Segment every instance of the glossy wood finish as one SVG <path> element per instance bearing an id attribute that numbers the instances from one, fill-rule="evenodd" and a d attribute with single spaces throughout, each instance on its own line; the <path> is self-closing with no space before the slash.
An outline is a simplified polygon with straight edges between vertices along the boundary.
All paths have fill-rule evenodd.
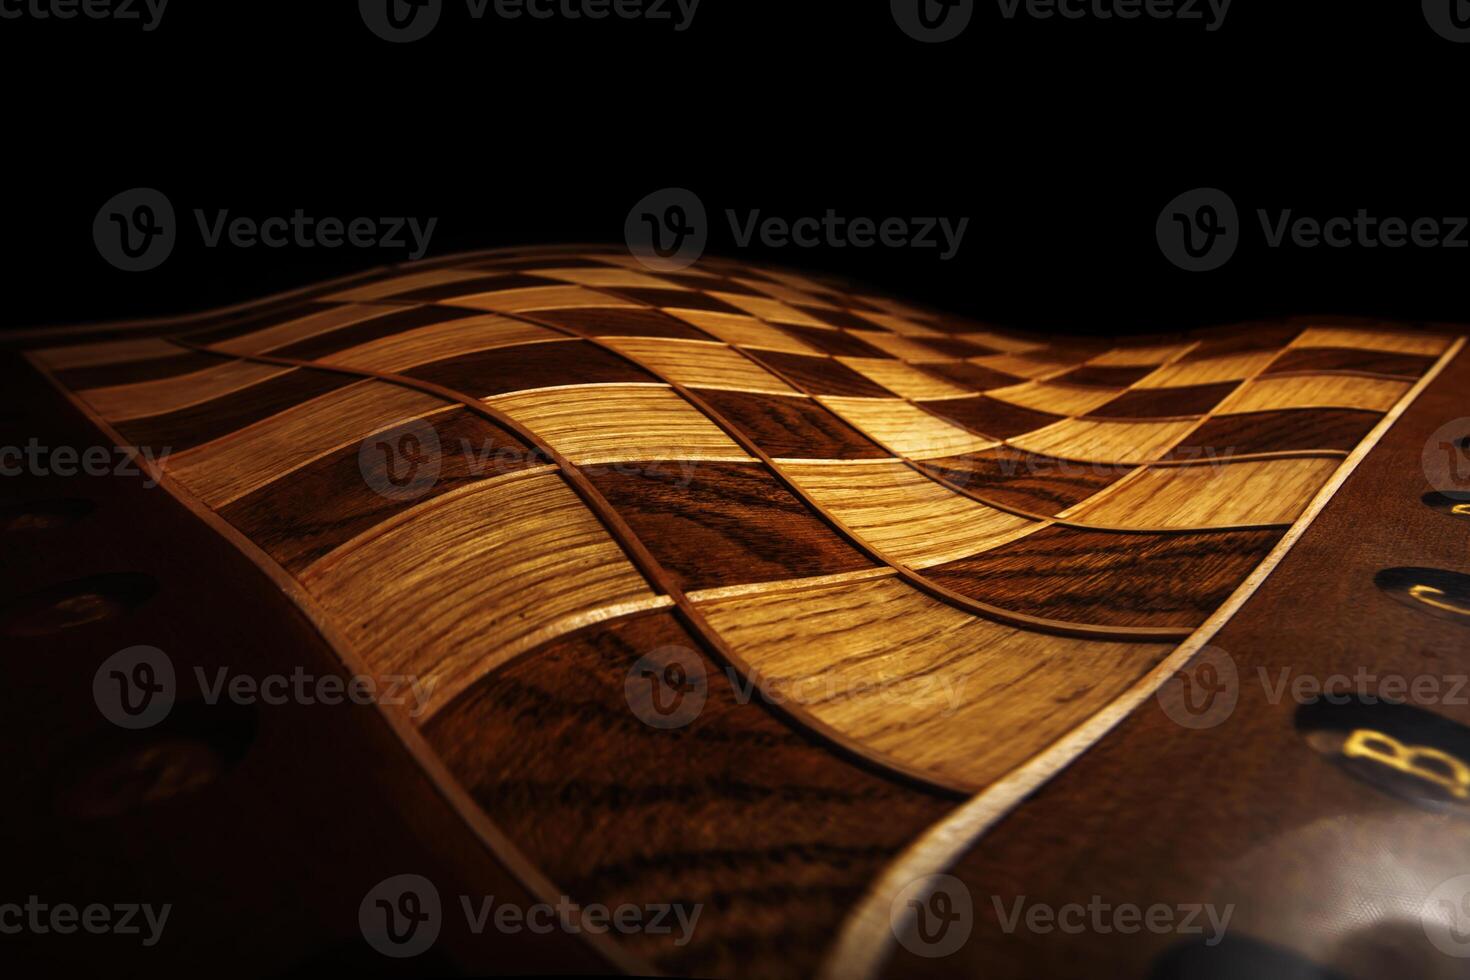
<path id="1" fill-rule="evenodd" d="M 1270 530 L 1183 534 L 1109 533 L 1052 526 L 979 554 L 929 568 L 928 575 L 939 583 L 996 606 L 1046 618 L 1120 626 L 1197 626 L 1216 609 L 1280 538 L 1280 532 Z"/>
<path id="2" fill-rule="evenodd" d="M 1204 629 L 1217 630 L 1322 509 L 1377 424 L 1409 408 L 1409 371 L 1448 348 L 1443 334 L 1314 321 L 1105 344 L 1011 334 L 798 273 L 711 260 L 678 274 L 656 274 L 616 251 L 586 248 L 482 255 L 384 271 L 264 306 L 156 327 L 179 340 L 101 332 L 35 355 L 106 439 L 183 434 L 197 440 L 166 463 L 162 492 L 252 561 L 271 598 L 258 606 L 309 621 L 344 666 L 380 677 L 407 673 L 426 685 L 425 711 L 374 707 L 455 815 L 451 828 L 543 900 L 703 902 L 703 921 L 687 947 L 648 934 L 572 940 L 626 971 L 810 976 L 865 920 L 872 888 L 977 801 L 1000 817 L 1070 763 L 1067 777 L 1101 754 L 1146 784 L 1151 748 L 1085 751 L 1113 724 L 1140 724 L 1139 696 Z M 658 701 L 642 659 L 683 649 L 709 680 L 705 707 L 683 725 L 660 729 L 638 713 Z M 1048 887 L 1062 876 L 1050 839 L 1013 850 L 1000 872 Z M 1066 861 L 1084 867 L 1099 848 L 1095 822 L 1114 815 L 1092 779 L 1076 790 L 1095 807 Z M 5 512 L 4 533 L 86 518 L 39 500 Z M 1067 966 L 1023 942 L 1016 957 L 1002 945 L 994 968 Z M 1458 626 L 1378 587 L 1374 594 L 1403 613 Z M 1394 568 L 1434 567 L 1444 556 L 1400 555 Z M 122 601 L 104 619 L 127 622 L 134 607 Z M 1422 411 L 1448 418 L 1444 396 Z M 1221 818 L 1248 825 L 1255 807 Z M 1461 527 L 1442 507 L 1422 513 Z M 1146 867 L 1178 869 L 1153 852 Z M 1194 806 L 1211 794 L 1195 780 Z"/>
<path id="3" fill-rule="evenodd" d="M 610 904 L 682 901 L 706 906 L 691 943 L 675 947 L 673 937 L 632 936 L 637 951 L 673 974 L 799 977 L 813 974 L 831 929 L 881 866 L 950 807 L 949 800 L 893 784 L 833 757 L 826 747 L 796 733 L 730 680 L 667 615 L 655 613 L 583 630 L 536 649 L 476 684 L 430 722 L 425 734 L 484 809 L 558 885 L 579 899 Z M 687 727 L 662 731 L 643 724 L 626 703 L 625 682 L 641 656 L 672 645 L 703 672 L 703 708 Z"/>
<path id="4" fill-rule="evenodd" d="M 1467 624 L 1424 614 L 1383 594 L 1374 584 L 1376 570 L 1413 561 L 1444 569 L 1462 562 L 1466 537 L 1449 516 L 1421 504 L 1423 445 L 1433 430 L 1462 410 L 1470 363 L 1461 355 L 1421 396 L 1357 468 L 1255 594 L 1210 639 L 1210 648 L 1226 655 L 1233 675 L 1221 675 L 1221 653 L 1194 662 L 1183 674 L 1198 684 L 1212 677 L 1226 701 L 1201 724 L 1185 728 L 1179 700 L 1149 700 L 947 867 L 974 898 L 976 921 L 971 939 L 949 960 L 926 960 L 895 946 L 882 976 L 948 976 L 983 969 L 988 976 L 1200 975 L 1160 972 L 1184 959 L 1206 975 L 1263 969 L 1271 963 L 1314 974 L 1368 978 L 1401 971 L 1427 977 L 1459 977 L 1461 962 L 1430 945 L 1418 918 L 1436 884 L 1463 872 L 1470 823 L 1422 809 L 1351 775 L 1310 747 L 1299 727 L 1302 701 L 1274 694 L 1272 684 L 1341 677 L 1341 692 L 1372 696 L 1388 678 L 1432 678 L 1441 696 L 1424 704 L 1432 714 L 1463 726 L 1470 718 L 1463 701 L 1444 696 L 1462 675 Z M 1227 941 L 1215 950 L 1203 946 L 1200 935 L 1086 930 L 1079 934 L 1002 929 L 995 903 L 1008 910 L 1023 893 L 1027 904 L 1107 903 L 1233 905 Z"/>

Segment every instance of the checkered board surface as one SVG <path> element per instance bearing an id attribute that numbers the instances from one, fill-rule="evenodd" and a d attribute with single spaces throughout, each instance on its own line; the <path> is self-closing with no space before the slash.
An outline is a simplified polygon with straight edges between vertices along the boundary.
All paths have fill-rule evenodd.
<path id="1" fill-rule="evenodd" d="M 1038 577 L 1052 549 L 1027 549 L 1041 532 L 1049 543 L 1109 531 L 1109 547 L 1121 557 L 1140 553 L 1130 574 L 1146 578 L 1162 532 L 1277 531 L 1289 525 L 1352 448 L 1449 345 L 1446 337 L 1358 327 L 1264 325 L 1200 339 L 1126 345 L 1021 336 L 849 288 L 829 279 L 711 260 L 676 273 L 654 273 L 620 252 L 543 250 L 413 267 L 175 335 L 45 350 L 36 357 L 125 439 L 161 457 L 179 484 L 311 582 L 313 569 L 413 527 L 414 510 L 447 506 L 439 495 L 474 496 L 473 483 L 506 502 L 565 485 L 547 449 L 587 474 L 669 572 L 696 600 L 898 568 L 1018 615 L 1013 621 L 1109 627 L 1121 639 L 1135 629 L 1192 628 L 1207 608 L 1122 607 L 1089 617 L 1067 596 L 1014 596 L 962 570 L 1020 555 Z M 317 530 L 284 505 L 312 486 L 312 509 L 361 513 L 363 488 L 378 496 L 345 539 L 299 540 Z M 741 534 L 669 533 L 674 524 L 698 525 L 700 511 L 738 505 Z M 436 469 L 442 478 L 399 487 L 372 466 Z M 483 417 L 444 397 L 446 388 L 495 412 Z M 410 457 L 426 441 L 438 442 L 435 460 Z"/>
<path id="2" fill-rule="evenodd" d="M 620 651 L 599 662 L 614 686 L 650 650 L 687 649 L 706 667 L 780 694 L 780 720 L 891 773 L 967 794 L 984 788 L 1107 706 L 1203 622 L 1251 574 L 1351 453 L 1449 348 L 1452 338 L 1362 323 L 1275 323 L 1125 343 L 1019 334 L 898 301 L 825 277 L 710 259 L 678 272 L 657 272 L 610 248 L 500 252 L 411 265 L 237 312 L 30 352 L 31 359 L 120 439 L 160 458 L 171 490 L 230 525 L 294 582 L 357 660 L 379 675 L 416 675 L 433 691 L 426 711 L 413 719 L 517 845 L 542 862 L 571 861 L 517 810 L 495 809 L 498 764 L 460 755 L 446 732 L 461 731 L 517 672 L 587 651 Z M 920 683 L 937 675 L 956 683 L 940 691 Z"/>

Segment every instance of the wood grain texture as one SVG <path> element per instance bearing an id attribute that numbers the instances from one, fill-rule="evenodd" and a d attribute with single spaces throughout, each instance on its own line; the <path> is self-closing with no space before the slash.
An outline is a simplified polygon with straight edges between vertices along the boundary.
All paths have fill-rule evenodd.
<path id="1" fill-rule="evenodd" d="M 1068 519 L 1110 526 L 1150 528 L 1158 527 L 1209 528 L 1265 524 L 1290 524 L 1340 465 L 1338 458 L 1286 458 L 1148 468 L 1095 502 L 1085 501 L 1063 513 Z"/>
<path id="2" fill-rule="evenodd" d="M 1141 463 L 1159 459 L 1198 423 L 1192 421 L 1142 422 L 1116 422 L 1071 419 L 1058 422 L 1046 428 L 1009 439 L 1011 445 L 1030 452 L 1075 460 L 1111 463 Z"/>
<path id="3" fill-rule="evenodd" d="M 406 307 L 388 308 L 380 315 L 317 333 L 303 339 L 271 349 L 269 353 L 278 357 L 307 361 L 324 360 L 345 349 L 404 334 L 426 327 L 462 320 L 484 319 L 483 315 L 470 310 L 434 304 Z"/>
<path id="4" fill-rule="evenodd" d="M 964 430 L 909 403 L 896 400 L 824 397 L 817 400 L 894 454 L 923 459 L 991 448 L 995 441 Z"/>
<path id="5" fill-rule="evenodd" d="M 1448 348 L 1452 339 L 1444 334 L 1417 332 L 1398 329 L 1381 330 L 1340 327 L 1313 327 L 1303 331 L 1293 343 L 1292 347 L 1344 347 L 1407 354 L 1438 356 Z"/>
<path id="6" fill-rule="evenodd" d="M 631 301 L 618 299 L 610 295 L 573 285 L 547 285 L 491 291 L 443 298 L 443 301 L 470 308 L 501 313 L 532 312 L 540 310 L 576 308 L 605 308 L 636 305 Z"/>
<path id="7" fill-rule="evenodd" d="M 1095 418 L 1140 419 L 1197 416 L 1212 412 L 1237 386 L 1237 382 L 1224 382 L 1216 384 L 1179 387 L 1136 389 L 1125 392 L 1098 407 L 1082 414 Z"/>
<path id="8" fill-rule="evenodd" d="M 985 500 L 1033 514 L 1052 516 L 1092 496 L 1133 471 L 1133 467 L 1079 462 L 1034 454 L 1005 447 L 997 447 L 981 452 L 929 460 L 924 465 L 925 470 L 934 470 L 952 483 Z"/>
<path id="9" fill-rule="evenodd" d="M 1157 345 L 1139 345 L 1115 348 L 1100 354 L 1087 361 L 1089 365 L 1103 367 L 1136 367 L 1165 364 L 1188 352 L 1193 345 L 1188 343 Z"/>
<path id="10" fill-rule="evenodd" d="M 1312 347 L 1294 347 L 1283 351 L 1263 373 L 1272 374 L 1287 372 L 1327 372 L 1332 371 L 1355 372 L 1396 377 L 1408 380 L 1418 379 L 1434 364 L 1435 357 L 1431 355 L 1390 352 L 1359 348 Z"/>
<path id="11" fill-rule="evenodd" d="M 1059 361 L 1040 347 L 1032 347 L 1018 353 L 1011 352 L 970 358 L 971 362 L 985 368 L 1028 379 L 1037 380 L 1053 378 L 1081 365 L 1085 360 L 1085 354 Z"/>
<path id="12" fill-rule="evenodd" d="M 477 399 L 521 390 L 548 389 L 575 385 L 655 383 L 657 379 L 632 363 L 585 340 L 562 340 L 553 342 L 538 342 L 478 351 L 420 365 L 403 372 L 408 376 L 462 392 Z"/>
<path id="13" fill-rule="evenodd" d="M 700 394 L 704 400 L 773 458 L 866 459 L 889 457 L 889 453 L 843 421 L 820 403 L 810 398 L 708 389 Z"/>
<path id="14" fill-rule="evenodd" d="M 958 360 L 968 356 L 976 356 L 985 352 L 959 338 L 938 338 L 907 336 L 892 334 L 876 333 L 864 339 L 891 357 L 912 363 L 919 363 Z"/>
<path id="15" fill-rule="evenodd" d="M 974 894 L 1056 907 L 1101 893 L 1114 903 L 1191 902 L 1235 907 L 1227 936 L 1275 947 L 1295 974 L 1370 979 L 1398 975 L 1446 980 L 1463 975 L 1463 961 L 1430 946 L 1418 916 L 1435 885 L 1458 874 L 1470 843 L 1470 822 L 1419 806 L 1352 775 L 1303 739 L 1300 698 L 1270 696 L 1279 679 L 1349 677 L 1341 691 L 1384 699 L 1384 678 L 1423 678 L 1443 692 L 1463 679 L 1464 627 L 1398 603 L 1373 583 L 1376 570 L 1404 565 L 1455 568 L 1464 561 L 1465 538 L 1447 516 L 1421 504 L 1423 445 L 1437 427 L 1463 414 L 1464 392 L 1470 388 L 1470 361 L 1462 352 L 1385 433 L 1248 601 L 1207 640 L 1229 656 L 1240 685 L 1227 720 L 1188 731 L 1152 697 L 1012 811 L 943 867 Z M 977 925 L 967 946 L 948 961 L 922 959 L 900 949 L 875 976 L 911 978 L 975 972 L 1002 978 L 1160 975 L 1181 942 L 1177 934 L 1121 935 L 1003 932 L 992 915 L 977 908 Z M 1470 723 L 1465 699 L 1439 697 L 1422 707 L 1456 726 Z M 1182 665 L 1169 683 L 1178 704 L 1185 683 L 1207 681 L 1204 659 Z M 1148 833 L 1139 833 L 1140 813 L 1147 813 Z"/>
<path id="16" fill-rule="evenodd" d="M 213 339 L 208 336 L 189 338 L 196 343 L 206 344 L 214 350 L 238 355 L 266 353 L 313 336 L 367 320 L 393 313 L 398 308 L 366 304 L 349 304 L 337 306 L 330 306 L 256 330 L 232 335 L 222 339 Z"/>
<path id="17" fill-rule="evenodd" d="M 114 341 L 120 329 L 177 332 L 195 342 L 253 344 L 336 365 L 288 360 L 242 386 L 183 374 L 246 372 L 245 359 L 180 351 L 185 341 L 98 354 L 67 352 L 63 375 L 145 407 L 118 425 L 201 440 L 163 490 L 255 561 L 356 672 L 411 674 L 434 685 L 428 717 L 379 706 L 482 846 L 507 857 L 532 889 L 581 901 L 704 901 L 704 920 L 688 948 L 653 935 L 582 937 L 625 972 L 810 974 L 852 910 L 913 841 L 947 833 L 948 806 L 1012 808 L 1119 722 L 1150 710 L 1155 684 L 1275 566 L 1282 526 L 1325 478 L 1325 501 L 1384 409 L 1286 408 L 1200 418 L 1236 389 L 1402 381 L 1428 357 L 1429 340 L 1384 326 L 1327 326 L 1290 349 L 1306 320 L 1183 331 L 1124 345 L 1008 332 L 868 293 L 831 279 L 709 258 L 682 272 L 653 273 L 619 250 L 582 246 L 431 260 L 219 314 L 68 334 Z M 687 645 L 741 717 L 714 706 L 672 734 L 638 721 L 635 661 L 654 647 Z M 1191 787 L 1195 822 L 1251 822 L 1230 800 L 1264 755 Z M 0 522 L 7 549 L 85 495 L 112 493 L 94 482 Z M 1413 498 L 1443 554 L 1461 551 L 1461 518 L 1419 503 Z M 1070 838 L 1010 855 L 1013 874 L 1050 873 Z M 1151 759 L 1198 734 L 1153 730 L 1128 777 L 1149 781 Z M 1396 592 L 1393 634 L 1373 642 L 1421 644 L 1414 601 Z M 1133 806 L 1106 838 L 1131 854 L 1147 853 Z M 1393 471 L 1421 480 L 1425 429 L 1399 448 Z M 1032 951 L 1022 966 L 1095 968 L 1107 951 L 1066 962 Z M 1304 658 L 1338 637 L 1318 613 Z M 965 955 L 949 962 L 986 975 L 1013 965 Z M 1323 577 L 1375 576 L 1318 560 L 1310 571 Z M 1422 524 L 1398 519 L 1388 535 L 1403 546 Z M 426 469 L 433 479 L 401 497 L 403 475 Z M 690 736 L 711 711 L 734 724 Z M 1096 843 L 1065 862 L 1092 872 Z M 1464 383 L 1433 410 L 1450 419 Z M 1401 554 L 1394 567 L 1423 567 L 1432 559 Z M 431 752 L 415 726 L 445 733 Z M 754 681 L 782 703 L 750 701 Z M 1252 381 L 1267 361 L 1293 368 Z M 1090 827 L 1090 809 L 1057 828 Z M 992 949 L 991 921 L 971 941 Z M 887 389 L 837 357 L 883 375 Z M 77 400 L 108 439 L 108 422 Z M 409 440 L 397 419 L 422 425 Z"/>
<path id="18" fill-rule="evenodd" d="M 583 464 L 659 459 L 745 460 L 751 458 L 711 421 L 673 391 L 661 386 L 628 386 L 590 385 L 576 388 L 522 392 L 492 397 L 488 403 L 517 419 L 576 463 Z"/>
<path id="19" fill-rule="evenodd" d="M 1382 412 L 1392 407 L 1409 388 L 1411 382 L 1341 375 L 1315 375 L 1286 377 L 1264 377 L 1243 385 L 1216 410 L 1221 414 L 1226 414 L 1299 408 L 1335 408 L 1368 410 Z"/>
<path id="20" fill-rule="evenodd" d="M 1192 360 L 1184 358 L 1159 368 L 1136 383 L 1136 388 L 1161 388 L 1194 386 L 1241 380 L 1252 376 L 1266 367 L 1277 356 L 1275 350 L 1245 352 Z"/>
<path id="21" fill-rule="evenodd" d="M 1377 412 L 1336 409 L 1298 409 L 1270 412 L 1241 413 L 1210 418 L 1175 447 L 1169 456 L 1190 459 L 1221 458 L 1252 453 L 1327 450 L 1347 451 L 1355 447 L 1382 416 Z"/>
<path id="22" fill-rule="evenodd" d="M 170 342 L 167 352 L 160 356 L 59 370 L 53 373 L 58 382 L 71 391 L 138 384 L 195 372 L 218 365 L 221 361 L 220 357 L 186 349 Z"/>
<path id="23" fill-rule="evenodd" d="M 1110 402 L 1122 393 L 1122 389 L 1109 389 L 1049 382 L 1034 381 L 1010 387 L 988 390 L 987 397 L 1034 410 L 1072 416 L 1086 414 Z"/>
<path id="24" fill-rule="evenodd" d="M 817 355 L 821 353 L 817 348 L 801 340 L 792 332 L 785 331 L 747 315 L 691 310 L 678 311 L 677 316 L 717 339 L 726 343 L 793 354 Z"/>
<path id="25" fill-rule="evenodd" d="M 1001 511 L 955 493 L 899 462 L 830 466 L 782 463 L 781 469 L 854 532 L 895 559 L 920 568 L 990 548 L 1040 527 L 1036 522 Z"/>
<path id="26" fill-rule="evenodd" d="M 435 445 L 415 436 L 406 442 L 395 428 L 382 431 L 310 463 L 220 508 L 220 515 L 248 536 L 285 569 L 296 574 L 324 555 L 398 513 L 475 481 L 548 464 L 548 460 L 528 447 L 511 433 L 462 407 L 421 420 L 435 432 Z M 390 478 L 421 477 L 423 481 L 402 494 L 384 494 L 381 489 L 394 489 Z"/>
<path id="27" fill-rule="evenodd" d="M 561 335 L 549 329 L 493 315 L 456 318 L 412 329 L 338 349 L 322 358 L 330 364 L 366 371 L 385 373 L 402 373 L 415 366 L 442 361 L 473 352 L 543 340 L 561 339 Z"/>
<path id="28" fill-rule="evenodd" d="M 483 277 L 484 273 L 472 267 L 457 268 L 433 268 L 389 276 L 377 281 L 335 292 L 324 298 L 337 302 L 369 302 L 393 297 L 417 289 L 472 280 Z"/>
<path id="29" fill-rule="evenodd" d="M 931 363 L 922 366 L 922 370 L 972 392 L 981 392 L 996 388 L 1010 387 L 1022 382 L 1021 378 L 968 361 Z"/>
<path id="30" fill-rule="evenodd" d="M 891 397 L 892 393 L 834 358 L 828 357 L 812 357 L 767 350 L 749 350 L 749 355 L 792 384 L 808 394 L 865 397 Z"/>
<path id="31" fill-rule="evenodd" d="M 999 441 L 1043 428 L 1061 420 L 1063 416 L 1054 413 L 1037 411 L 981 395 L 972 397 L 924 401 L 920 403 L 927 410 L 952 421 L 970 431 Z"/>
<path id="32" fill-rule="evenodd" d="M 1232 531 L 1188 534 L 1156 534 L 1089 531 L 1053 526 L 977 555 L 928 568 L 926 575 L 948 588 L 1003 609 L 1054 620 L 1114 626 L 1193 627 L 1203 622 L 1248 575 L 1281 536 L 1280 530 Z"/>
<path id="33" fill-rule="evenodd" d="M 210 363 L 199 371 L 152 380 L 80 390 L 78 394 L 103 418 L 115 422 L 177 411 L 224 396 L 286 373 L 290 368 L 210 357 Z"/>
<path id="34" fill-rule="evenodd" d="M 747 293 L 739 294 L 724 292 L 716 288 L 711 290 L 711 295 L 716 296 L 733 307 L 767 322 L 775 324 L 821 325 L 819 320 L 795 307 L 774 298 Z"/>
<path id="35" fill-rule="evenodd" d="M 865 357 L 875 358 L 884 356 L 884 352 L 868 343 L 863 338 L 878 328 L 871 324 L 863 323 L 869 333 L 859 336 L 846 330 L 823 326 L 800 324 L 781 324 L 780 329 L 800 339 L 823 353 L 834 356 Z M 831 318 L 832 314 L 823 314 L 823 318 Z"/>
<path id="36" fill-rule="evenodd" d="M 654 372 L 676 383 L 692 387 L 709 387 L 783 394 L 795 394 L 791 387 L 750 359 L 723 345 L 715 343 L 626 337 L 614 337 L 604 341 L 611 347 L 634 358 Z"/>
<path id="37" fill-rule="evenodd" d="M 587 475 L 685 591 L 689 590 L 860 571 L 875 565 L 847 543 L 758 464 L 680 461 L 667 464 L 588 468 Z"/>
<path id="38" fill-rule="evenodd" d="M 840 362 L 892 393 L 904 398 L 923 399 L 940 398 L 965 394 L 966 389 L 948 382 L 913 365 L 893 359 L 843 357 Z"/>
<path id="39" fill-rule="evenodd" d="M 704 332 L 662 311 L 638 308 L 600 309 L 562 309 L 538 311 L 535 315 L 538 322 L 551 324 L 588 337 L 631 336 L 660 337 L 697 340 L 706 338 Z"/>
<path id="40" fill-rule="evenodd" d="M 1114 366 L 1091 364 L 1086 364 L 1057 377 L 1056 382 L 1078 385 L 1091 385 L 1110 388 L 1126 388 L 1151 373 L 1154 368 L 1150 365 L 1120 365 Z"/>
<path id="41" fill-rule="evenodd" d="M 425 734 L 496 824 L 575 901 L 608 905 L 683 902 L 705 906 L 690 943 L 676 947 L 673 935 L 632 934 L 625 940 L 670 974 L 700 976 L 752 973 L 779 979 L 811 976 L 833 929 L 881 866 L 953 805 L 950 799 L 904 787 L 857 768 L 779 721 L 758 698 L 741 700 L 730 679 L 669 616 L 656 613 L 606 624 L 545 644 L 484 678 L 428 723 Z M 624 686 L 631 670 L 651 650 L 680 647 L 707 677 L 704 706 L 687 726 L 670 730 L 651 729 L 630 709 Z"/>
<path id="42" fill-rule="evenodd" d="M 296 406 L 354 383 L 351 377 L 321 371 L 296 369 L 216 398 L 157 415 L 124 420 L 116 423 L 117 430 L 133 445 L 151 447 L 160 454 L 166 451 L 180 453 L 223 437 Z"/>
<path id="43" fill-rule="evenodd" d="M 184 353 L 183 349 L 164 338 L 149 336 L 91 343 L 39 348 L 30 354 L 53 371 L 59 372 L 179 356 Z"/>
<path id="44" fill-rule="evenodd" d="M 449 411 L 450 404 L 412 389 L 364 380 L 268 417 L 197 448 L 171 455 L 165 464 L 168 472 L 207 505 L 218 508 L 319 458 L 349 445 L 356 446 L 368 435 L 409 420 Z"/>
<path id="45" fill-rule="evenodd" d="M 1060 637 L 1019 630 L 969 615 L 937 602 L 894 579 L 877 579 L 789 593 L 737 597 L 702 604 L 701 609 L 778 696 L 796 701 L 827 723 L 880 752 L 970 787 L 986 785 L 1045 745 L 1152 666 L 1169 648 L 1165 645 L 1107 642 Z M 1022 703 L 1033 709 L 1016 712 Z"/>
<path id="46" fill-rule="evenodd" d="M 529 471 L 477 482 L 413 508 L 355 538 L 308 566 L 299 577 L 302 583 L 342 627 L 379 676 L 414 676 L 429 690 L 425 720 L 483 673 L 534 645 L 587 624 L 664 604 L 559 474 Z"/>

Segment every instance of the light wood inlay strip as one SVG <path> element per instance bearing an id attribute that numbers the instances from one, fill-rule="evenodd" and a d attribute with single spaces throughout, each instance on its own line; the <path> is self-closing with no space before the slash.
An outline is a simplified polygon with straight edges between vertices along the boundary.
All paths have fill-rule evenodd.
<path id="1" fill-rule="evenodd" d="M 921 837 L 884 871 L 849 915 L 819 974 L 822 980 L 874 980 L 892 953 L 894 938 L 889 921 L 890 908 L 897 895 L 913 881 L 948 869 L 1010 811 L 1110 731 L 1196 655 L 1243 606 L 1298 541 L 1352 473 L 1425 388 L 1465 346 L 1466 337 L 1457 338 L 1428 372 L 1406 393 L 1345 460 L 1263 562 L 1208 620 L 1130 689 L 1026 763 L 995 782 Z"/>

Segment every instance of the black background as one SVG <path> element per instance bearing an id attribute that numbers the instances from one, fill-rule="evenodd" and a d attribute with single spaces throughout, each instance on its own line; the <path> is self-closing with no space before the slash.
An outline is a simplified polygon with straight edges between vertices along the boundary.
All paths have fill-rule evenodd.
<path id="1" fill-rule="evenodd" d="M 1408 218 L 1466 215 L 1463 91 L 1470 51 L 1431 32 L 1418 3 L 1367 5 L 1235 0 L 1220 31 L 1207 32 L 1201 21 L 1003 20 L 995 0 L 980 0 L 966 34 L 948 44 L 921 45 L 897 29 L 887 2 L 703 0 L 689 31 L 649 21 L 470 21 L 462 0 L 451 0 L 435 33 L 416 44 L 390 45 L 367 32 L 354 0 L 172 0 L 158 31 L 123 22 L 0 20 L 0 61 L 6 90 L 3 326 L 34 326 L 183 312 L 237 302 L 407 257 L 400 251 L 202 248 L 192 220 L 194 207 L 262 218 L 274 215 L 439 217 L 429 256 L 465 249 L 557 241 L 621 241 L 624 216 L 644 193 L 675 184 L 697 191 L 715 219 L 710 251 L 851 275 L 895 293 L 1003 324 L 1075 332 L 1148 331 L 1286 313 L 1342 313 L 1464 320 L 1467 249 L 1267 249 L 1254 218 L 1256 207 L 1322 217 L 1357 211 Z M 726 208 L 776 215 L 970 216 L 959 257 L 942 263 L 933 250 L 737 250 L 722 217 Z M 181 214 L 181 244 L 158 271 L 128 275 L 105 264 L 91 242 L 92 217 L 112 194 L 138 185 L 161 189 Z M 1154 219 L 1174 195 L 1200 185 L 1231 194 L 1246 221 L 1245 243 L 1221 271 L 1190 274 L 1168 264 L 1154 240 Z"/>

